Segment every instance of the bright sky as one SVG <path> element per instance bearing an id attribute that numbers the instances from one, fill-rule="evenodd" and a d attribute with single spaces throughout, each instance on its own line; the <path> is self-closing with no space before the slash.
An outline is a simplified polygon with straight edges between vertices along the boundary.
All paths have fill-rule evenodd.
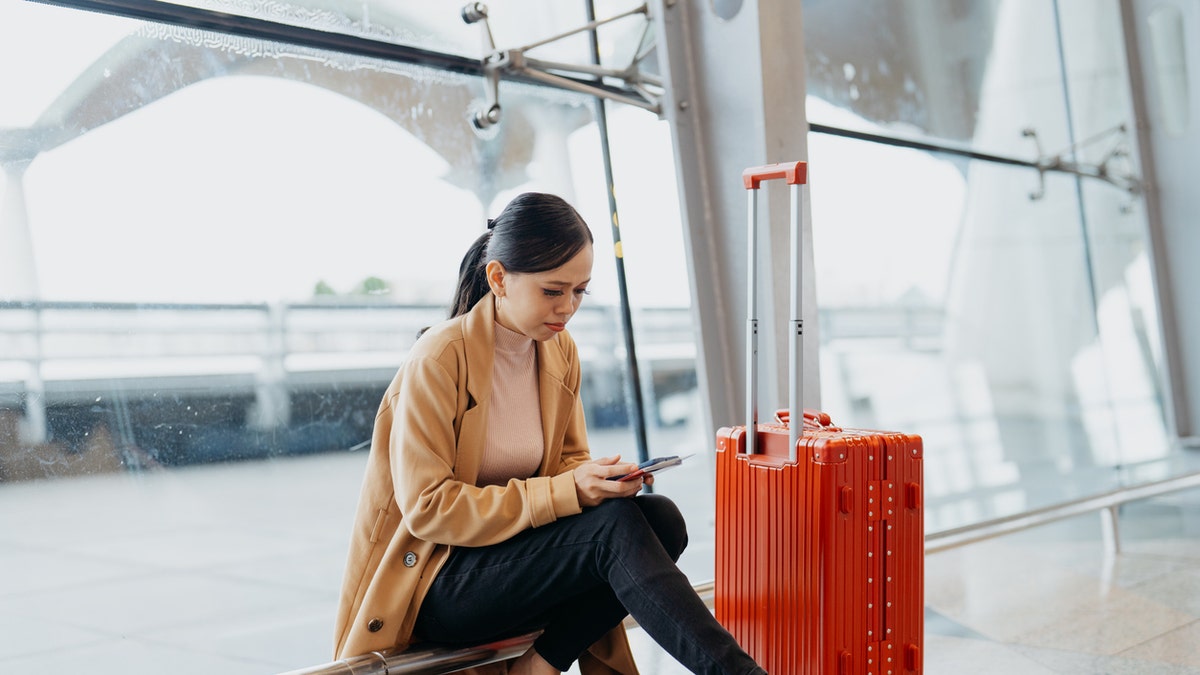
<path id="1" fill-rule="evenodd" d="M 451 235 L 479 219 L 479 206 L 471 196 L 433 177 L 445 172 L 445 162 L 390 121 L 357 104 L 306 85 L 271 78 L 229 77 L 198 83 L 41 156 L 30 168 L 26 180 L 28 207 L 43 297 L 76 297 L 84 287 L 96 299 L 254 300 L 278 297 L 304 298 L 319 279 L 345 291 L 366 276 L 430 278 L 451 274 L 456 263 L 438 249 L 419 251 L 420 232 Z M 339 126 L 334 134 L 326 128 L 333 121 Z"/>
<path id="2" fill-rule="evenodd" d="M 33 123 L 52 101 L 101 54 L 133 30 L 133 22 L 97 14 L 88 22 L 62 22 L 63 10 L 18 0 L 0 0 L 0 63 L 6 64 L 0 70 L 0 91 L 21 93 L 20 97 L 7 94 L 0 101 L 0 129 L 27 126 Z M 14 67 L 28 62 L 36 54 L 37 67 Z M 52 44 L 46 44 L 46 36 L 57 36 Z"/>

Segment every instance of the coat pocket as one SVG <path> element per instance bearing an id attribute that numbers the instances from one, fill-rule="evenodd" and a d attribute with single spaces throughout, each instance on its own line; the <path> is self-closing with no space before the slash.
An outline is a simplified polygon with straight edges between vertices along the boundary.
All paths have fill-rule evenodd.
<path id="1" fill-rule="evenodd" d="M 387 513 L 387 509 L 378 509 L 377 516 L 370 538 L 370 543 L 378 543 L 382 531 L 386 520 Z"/>

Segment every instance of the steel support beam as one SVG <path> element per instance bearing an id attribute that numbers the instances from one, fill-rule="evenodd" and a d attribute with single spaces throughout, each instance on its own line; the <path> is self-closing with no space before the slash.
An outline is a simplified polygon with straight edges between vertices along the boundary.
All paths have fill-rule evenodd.
<path id="1" fill-rule="evenodd" d="M 804 54 L 800 3 L 782 0 L 745 3 L 727 20 L 714 14 L 712 3 L 657 0 L 653 10 L 664 89 L 663 112 L 671 127 L 692 294 L 693 316 L 699 337 L 697 368 L 705 401 L 705 428 L 740 422 L 745 379 L 744 367 L 746 299 L 746 195 L 740 178 L 743 168 L 807 158 Z M 760 203 L 760 336 L 760 398 L 765 412 L 786 405 L 786 329 L 788 293 L 788 194 L 785 185 L 767 187 Z M 809 210 L 804 214 L 805 406 L 820 406 L 817 352 L 817 326 Z M 820 167 L 811 167 L 811 173 L 819 183 Z"/>
<path id="2" fill-rule="evenodd" d="M 1200 431 L 1200 354 L 1200 269 L 1195 260 L 1200 254 L 1200 231 L 1195 218 L 1200 211 L 1200 193 L 1193 187 L 1200 160 L 1194 150 L 1200 142 L 1200 110 L 1191 110 L 1191 123 L 1181 130 L 1167 129 L 1164 86 L 1184 88 L 1184 100 L 1200 101 L 1200 49 L 1183 50 L 1187 64 L 1156 63 L 1155 40 L 1165 38 L 1152 33 L 1150 19 L 1153 12 L 1175 10 L 1183 40 L 1195 45 L 1200 32 L 1200 7 L 1193 3 L 1180 3 L 1174 7 L 1150 0 L 1121 0 L 1120 5 L 1124 32 L 1139 161 L 1142 172 L 1151 261 L 1155 283 L 1164 352 L 1165 401 L 1174 433 L 1186 444 L 1195 444 Z M 1170 46 L 1158 45 L 1161 51 Z"/>

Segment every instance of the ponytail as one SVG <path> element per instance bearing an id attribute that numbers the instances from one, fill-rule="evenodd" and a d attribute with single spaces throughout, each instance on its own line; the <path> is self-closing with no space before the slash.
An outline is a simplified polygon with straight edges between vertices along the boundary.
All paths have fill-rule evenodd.
<path id="1" fill-rule="evenodd" d="M 550 194 L 528 192 L 519 195 L 510 202 L 496 218 L 487 220 L 488 229 L 475 240 L 461 262 L 456 290 L 450 307 L 449 318 L 454 318 L 468 313 L 490 290 L 486 274 L 487 263 L 493 259 L 499 261 L 509 273 L 536 273 L 552 270 L 566 263 L 585 247 L 593 243 L 592 233 L 578 212 L 561 198 Z M 417 334 L 423 334 L 427 328 Z"/>
<path id="2" fill-rule="evenodd" d="M 460 264 L 459 276 L 455 294 L 451 304 L 450 319 L 465 314 L 490 291 L 486 276 L 486 255 L 492 232 L 490 228 L 477 238 L 468 250 Z"/>

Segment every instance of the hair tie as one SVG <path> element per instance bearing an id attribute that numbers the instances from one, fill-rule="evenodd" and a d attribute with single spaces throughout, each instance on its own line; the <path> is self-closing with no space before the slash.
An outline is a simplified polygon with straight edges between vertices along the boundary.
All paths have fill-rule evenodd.
<path id="1" fill-rule="evenodd" d="M 490 219 L 487 219 L 487 229 L 491 230 L 492 229 L 493 229 L 495 225 L 494 219 Z"/>

